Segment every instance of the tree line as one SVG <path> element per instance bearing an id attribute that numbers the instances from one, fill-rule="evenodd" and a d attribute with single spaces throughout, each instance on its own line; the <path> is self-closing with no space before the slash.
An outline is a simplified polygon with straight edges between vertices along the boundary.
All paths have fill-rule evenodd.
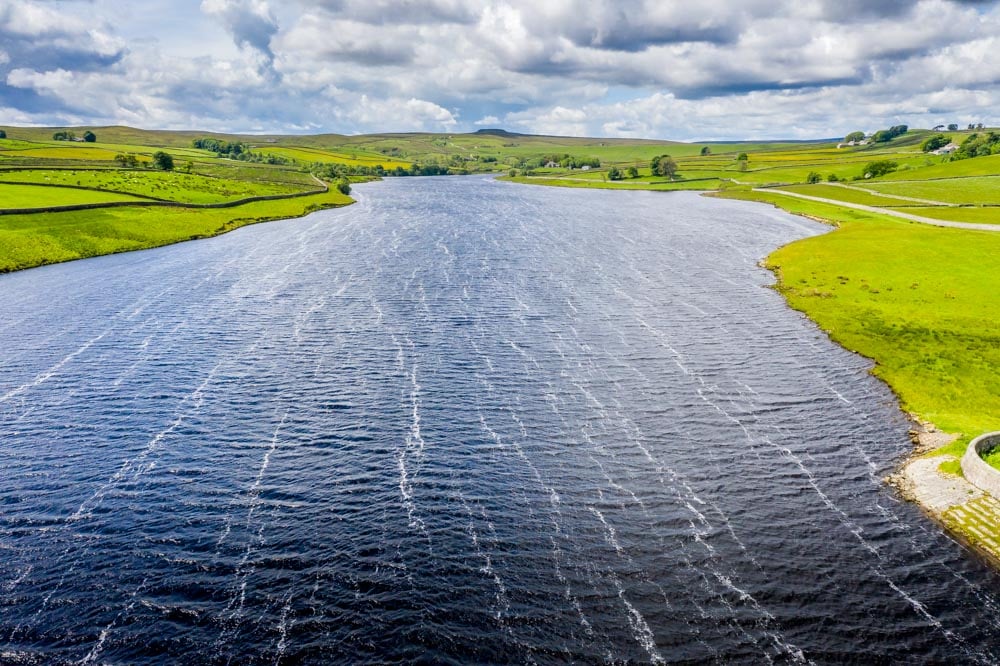
<path id="1" fill-rule="evenodd" d="M 287 165 L 293 163 L 289 159 L 277 155 L 254 152 L 251 145 L 241 142 L 231 142 L 208 137 L 203 137 L 192 140 L 192 147 L 213 152 L 219 157 L 252 163 L 261 163 L 275 165 Z"/>
<path id="2" fill-rule="evenodd" d="M 77 138 L 74 132 L 66 130 L 62 130 L 54 133 L 52 137 L 54 141 L 75 141 Z M 96 134 L 88 129 L 82 136 L 82 141 L 92 143 L 96 142 Z"/>

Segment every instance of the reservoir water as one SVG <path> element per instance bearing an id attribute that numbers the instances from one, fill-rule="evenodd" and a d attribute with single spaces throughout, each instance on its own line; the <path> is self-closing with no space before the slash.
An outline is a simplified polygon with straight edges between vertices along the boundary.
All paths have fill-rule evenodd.
<path id="1" fill-rule="evenodd" d="M 472 663 L 658 662 L 995 663 L 1000 656 L 1000 580 L 880 481 L 910 449 L 906 423 L 888 389 L 867 374 L 870 363 L 841 349 L 767 287 L 773 280 L 757 263 L 775 248 L 826 228 L 760 205 L 675 194 L 539 188 L 473 178 L 394 179 L 357 188 L 359 204 L 294 220 L 249 227 L 208 240 L 0 276 L 0 664 L 241 664 L 397 662 Z"/>

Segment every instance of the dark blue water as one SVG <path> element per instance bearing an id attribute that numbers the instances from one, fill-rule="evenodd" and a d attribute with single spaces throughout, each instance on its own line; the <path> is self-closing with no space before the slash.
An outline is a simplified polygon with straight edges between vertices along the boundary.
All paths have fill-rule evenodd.
<path id="1" fill-rule="evenodd" d="M 773 292 L 758 261 L 774 248 L 825 229 L 766 207 L 688 195 L 532 188 L 478 178 L 396 179 L 359 188 L 360 204 L 298 220 L 251 227 L 208 241 L 33 270 L 0 278 L 0 663 L 221 664 L 431 662 L 994 662 L 1000 652 L 999 580 L 879 481 L 908 450 L 907 426 L 887 389 L 867 376 L 868 363 L 836 347 Z"/>

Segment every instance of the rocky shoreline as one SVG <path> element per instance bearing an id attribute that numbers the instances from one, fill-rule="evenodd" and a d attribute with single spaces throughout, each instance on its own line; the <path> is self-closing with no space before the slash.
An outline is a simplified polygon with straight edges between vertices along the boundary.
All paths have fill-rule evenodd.
<path id="1" fill-rule="evenodd" d="M 915 426 L 910 432 L 915 445 L 913 455 L 906 460 L 897 472 L 885 478 L 886 483 L 896 489 L 903 498 L 916 504 L 954 538 L 982 557 L 994 567 L 1000 569 L 1000 501 L 969 482 L 962 475 L 941 469 L 944 463 L 958 463 L 958 458 L 949 454 L 927 456 L 929 452 L 939 449 L 957 439 L 957 435 L 941 432 L 931 424 L 913 418 Z"/>

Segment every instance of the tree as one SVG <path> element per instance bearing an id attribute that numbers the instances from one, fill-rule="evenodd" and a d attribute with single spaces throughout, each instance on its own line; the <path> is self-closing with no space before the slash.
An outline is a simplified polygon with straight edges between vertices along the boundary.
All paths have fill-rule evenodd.
<path id="1" fill-rule="evenodd" d="M 947 126 L 948 131 L 958 131 L 959 127 L 958 124 L 952 123 Z"/>
<path id="2" fill-rule="evenodd" d="M 702 156 L 706 156 L 711 154 L 710 148 L 708 146 L 704 146 L 701 150 L 700 153 Z"/>
<path id="3" fill-rule="evenodd" d="M 898 166 L 898 162 L 891 160 L 880 160 L 869 163 L 864 169 L 862 173 L 864 178 L 872 178 L 884 175 L 892 172 L 896 170 Z"/>
<path id="4" fill-rule="evenodd" d="M 130 153 L 128 154 L 119 153 L 115 155 L 114 160 L 120 164 L 124 168 L 136 168 L 138 165 L 138 160 L 136 156 Z"/>
<path id="5" fill-rule="evenodd" d="M 84 141 L 92 143 L 96 142 L 96 134 L 89 130 L 83 133 L 83 137 Z"/>
<path id="6" fill-rule="evenodd" d="M 163 151 L 157 151 L 152 156 L 152 162 L 155 169 L 166 171 L 174 170 L 174 162 L 171 155 Z"/>
<path id="7" fill-rule="evenodd" d="M 873 135 L 872 140 L 875 143 L 885 142 L 902 135 L 908 131 L 908 125 L 899 125 L 897 126 L 893 126 L 886 130 L 880 130 Z"/>
<path id="8" fill-rule="evenodd" d="M 60 141 L 71 141 L 75 139 L 75 134 L 70 131 L 62 130 L 64 131 L 58 131 L 53 134 L 53 140 Z"/>
<path id="9" fill-rule="evenodd" d="M 338 181 L 336 186 L 338 191 L 342 194 L 349 195 L 351 191 L 350 181 L 345 177 L 342 176 Z"/>
<path id="10" fill-rule="evenodd" d="M 921 145 L 921 150 L 924 152 L 930 152 L 948 145 L 951 141 L 950 137 L 943 134 L 937 134 L 925 140 Z"/>
<path id="11" fill-rule="evenodd" d="M 607 175 L 608 179 L 612 181 L 619 181 L 624 179 L 624 173 L 617 167 L 613 166 L 608 169 Z"/>
<path id="12" fill-rule="evenodd" d="M 976 132 L 966 137 L 959 148 L 953 155 L 953 159 L 962 159 L 986 156 L 1000 153 L 1000 134 L 991 131 L 983 133 Z"/>
<path id="13" fill-rule="evenodd" d="M 629 166 L 626 172 L 629 179 L 639 178 L 639 174 L 638 169 L 634 166 Z"/>
<path id="14" fill-rule="evenodd" d="M 810 184 L 815 184 L 820 182 L 822 177 L 818 172 L 812 171 L 807 176 L 807 182 Z"/>
<path id="15" fill-rule="evenodd" d="M 667 155 L 661 155 L 653 158 L 651 162 L 651 169 L 652 175 L 666 177 L 672 179 L 676 175 L 677 169 L 677 164 L 671 156 Z"/>
<path id="16" fill-rule="evenodd" d="M 742 152 L 736 157 L 737 161 L 747 161 L 748 159 L 748 155 L 746 152 Z"/>
<path id="17" fill-rule="evenodd" d="M 829 181 L 827 182 L 832 182 L 834 183 L 839 181 L 839 177 L 834 173 L 830 173 L 827 179 Z"/>
<path id="18" fill-rule="evenodd" d="M 862 131 L 854 131 L 845 136 L 844 141 L 846 143 L 855 142 L 859 142 L 865 139 L 865 133 Z"/>

